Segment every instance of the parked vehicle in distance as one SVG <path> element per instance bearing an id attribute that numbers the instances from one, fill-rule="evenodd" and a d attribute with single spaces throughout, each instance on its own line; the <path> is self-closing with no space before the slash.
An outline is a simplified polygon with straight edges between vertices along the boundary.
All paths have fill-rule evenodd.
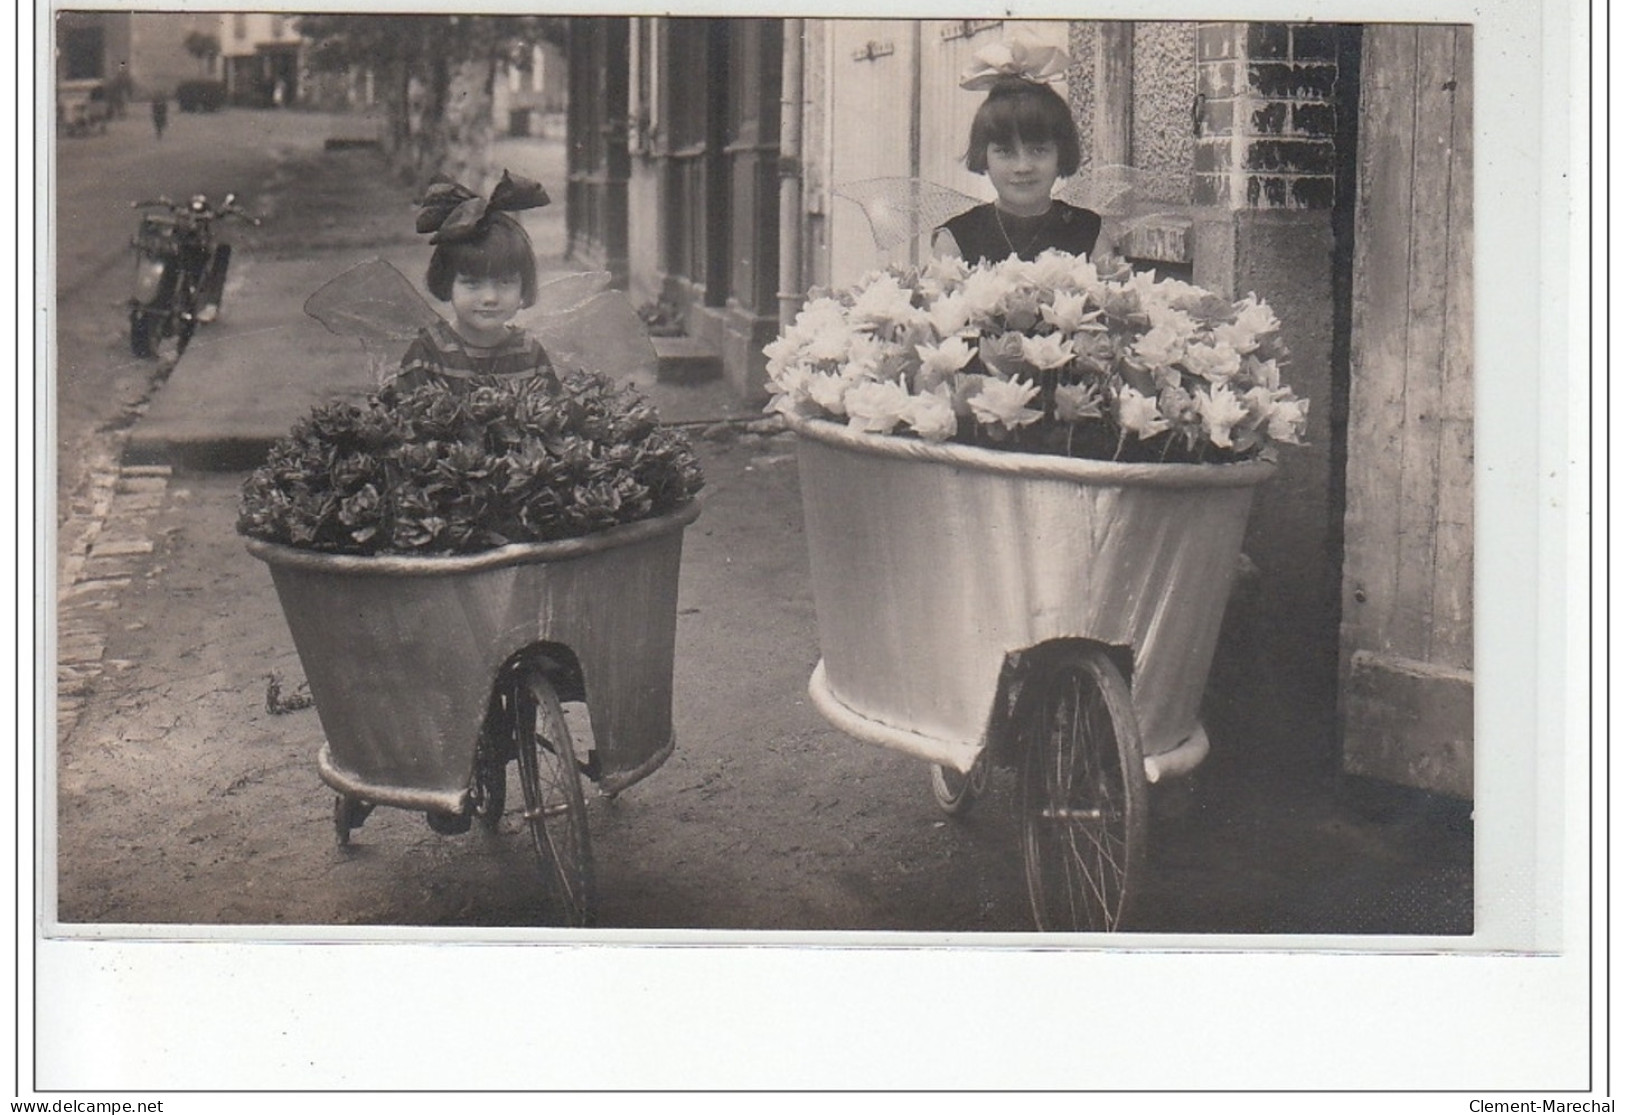
<path id="1" fill-rule="evenodd" d="M 56 105 L 58 126 L 64 134 L 71 136 L 83 136 L 95 133 L 106 133 L 108 121 L 112 114 L 112 102 L 106 85 L 98 80 L 62 82 L 58 87 Z"/>
<path id="2" fill-rule="evenodd" d="M 236 194 L 228 193 L 217 209 L 201 193 L 180 204 L 164 197 L 132 203 L 134 208 L 162 210 L 144 213 L 131 244 L 137 255 L 135 282 L 129 304 L 130 346 L 134 355 L 145 358 L 156 355 L 158 345 L 167 337 L 175 337 L 178 353 L 183 353 L 198 325 L 213 321 L 219 313 L 232 247 L 215 242 L 214 221 L 233 216 L 257 225 L 261 222 L 236 206 Z"/>
<path id="3" fill-rule="evenodd" d="M 205 80 L 192 80 L 179 83 L 175 89 L 175 99 L 180 110 L 184 112 L 212 112 L 220 110 L 225 106 L 227 98 L 225 84 L 219 81 Z"/>

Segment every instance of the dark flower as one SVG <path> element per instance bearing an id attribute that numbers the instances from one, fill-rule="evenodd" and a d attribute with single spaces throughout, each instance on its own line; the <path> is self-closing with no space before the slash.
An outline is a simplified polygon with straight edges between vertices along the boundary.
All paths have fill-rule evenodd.
<path id="1" fill-rule="evenodd" d="M 312 549 L 345 553 L 470 553 L 514 542 L 563 539 L 666 512 L 692 499 L 705 482 L 692 449 L 684 435 L 661 425 L 645 399 L 596 375 L 572 371 L 557 384 L 538 379 L 453 392 L 436 385 L 374 396 L 365 408 L 341 402 L 316 408 L 279 441 L 242 488 L 237 529 L 248 536 Z"/>

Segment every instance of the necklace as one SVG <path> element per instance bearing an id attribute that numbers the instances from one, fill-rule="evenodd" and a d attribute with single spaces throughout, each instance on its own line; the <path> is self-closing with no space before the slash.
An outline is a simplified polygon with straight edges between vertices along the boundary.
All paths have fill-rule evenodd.
<path id="1" fill-rule="evenodd" d="M 1024 224 L 1028 221 L 1032 222 L 1031 231 L 1022 247 L 1018 249 L 1005 225 L 998 204 L 993 204 L 993 211 L 998 229 L 1011 253 L 1023 258 L 1028 254 L 1044 229 L 1053 210 L 1053 206 L 1034 218 L 1019 218 L 1013 215 L 1011 220 Z M 1020 223 L 1016 228 L 1020 233 Z"/>

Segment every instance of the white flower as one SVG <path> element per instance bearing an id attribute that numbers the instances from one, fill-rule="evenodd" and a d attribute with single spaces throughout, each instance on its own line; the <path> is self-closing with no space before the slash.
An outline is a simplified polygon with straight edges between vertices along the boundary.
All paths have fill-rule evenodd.
<path id="1" fill-rule="evenodd" d="M 844 373 L 850 378 L 873 378 L 878 374 L 882 364 L 888 354 L 886 344 L 869 333 L 856 333 L 849 336 Z"/>
<path id="2" fill-rule="evenodd" d="M 839 325 L 818 330 L 810 336 L 803 350 L 803 357 L 814 363 L 845 363 L 855 334 L 843 320 Z"/>
<path id="3" fill-rule="evenodd" d="M 1089 312 L 1088 299 L 1085 294 L 1058 291 L 1052 303 L 1044 305 L 1041 310 L 1043 319 L 1063 334 L 1077 333 L 1100 317 L 1099 311 Z"/>
<path id="4" fill-rule="evenodd" d="M 849 381 L 841 376 L 827 373 L 812 373 L 807 377 L 806 388 L 808 397 L 828 414 L 838 417 L 845 416 L 846 409 L 844 400 L 850 385 Z"/>
<path id="5" fill-rule="evenodd" d="M 1124 429 L 1136 434 L 1142 440 L 1163 432 L 1170 428 L 1170 424 L 1160 413 L 1156 399 L 1142 394 L 1132 387 L 1124 386 L 1118 394 L 1118 422 Z"/>
<path id="6" fill-rule="evenodd" d="M 971 271 L 961 288 L 961 294 L 965 301 L 966 312 L 970 321 L 985 321 L 993 318 L 1001 312 L 1005 299 L 1017 284 L 994 268 L 980 267 Z"/>
<path id="7" fill-rule="evenodd" d="M 1019 341 L 1023 360 L 1041 370 L 1050 370 L 1064 366 L 1072 361 L 1074 354 L 1072 342 L 1064 338 L 1059 333 L 1036 337 L 1022 335 Z"/>
<path id="8" fill-rule="evenodd" d="M 1132 349 L 1134 355 L 1151 366 L 1172 364 L 1180 361 L 1184 355 L 1185 345 L 1183 335 L 1167 325 L 1158 325 L 1139 338 Z"/>
<path id="9" fill-rule="evenodd" d="M 983 383 L 980 391 L 969 399 L 969 404 L 978 421 L 984 425 L 1001 426 L 1011 430 L 1030 424 L 1042 418 L 1042 411 L 1029 408 L 1025 405 L 1035 397 L 1039 389 L 1036 383 L 1018 380 L 1001 380 L 988 378 Z"/>
<path id="10" fill-rule="evenodd" d="M 904 421 L 924 440 L 934 442 L 945 441 L 957 432 L 958 422 L 948 389 L 943 387 L 913 396 L 904 415 Z"/>
<path id="11" fill-rule="evenodd" d="M 1275 360 L 1262 361 L 1253 356 L 1248 356 L 1245 365 L 1246 371 L 1252 382 L 1273 392 L 1281 388 L 1279 368 Z"/>
<path id="12" fill-rule="evenodd" d="M 970 271 L 970 266 L 961 256 L 934 256 L 924 267 L 921 274 L 921 288 L 929 296 L 937 296 L 961 284 Z"/>
<path id="13" fill-rule="evenodd" d="M 1235 376 L 1242 368 L 1241 354 L 1229 345 L 1221 343 L 1187 345 L 1183 360 L 1184 366 L 1191 372 L 1211 382 L 1224 382 Z"/>
<path id="14" fill-rule="evenodd" d="M 970 307 L 963 294 L 956 290 L 936 300 L 925 312 L 925 319 L 939 337 L 948 337 L 964 332 L 970 323 Z"/>
<path id="15" fill-rule="evenodd" d="M 1194 338 L 1196 331 L 1196 323 L 1190 315 L 1161 301 L 1146 301 L 1144 305 L 1144 310 L 1154 330 L 1161 329 L 1171 332 L 1187 343 Z"/>
<path id="16" fill-rule="evenodd" d="M 1237 312 L 1235 322 L 1237 326 L 1251 331 L 1256 337 L 1276 332 L 1280 329 L 1280 323 L 1268 304 L 1258 299 L 1255 294 L 1249 294 L 1247 298 L 1235 303 L 1235 308 Z"/>
<path id="17" fill-rule="evenodd" d="M 1093 298 L 1098 290 L 1104 285 L 1093 261 L 1085 256 L 1070 257 L 1068 274 L 1065 286 L 1088 294 Z"/>
<path id="18" fill-rule="evenodd" d="M 851 320 L 860 323 L 887 324 L 907 323 L 919 315 L 912 303 L 912 290 L 904 288 L 893 273 L 881 272 L 858 294 L 850 310 Z"/>
<path id="19" fill-rule="evenodd" d="M 920 367 L 917 385 L 922 392 L 930 390 L 942 383 L 965 366 L 976 353 L 961 336 L 953 336 L 939 343 L 916 345 L 916 351 L 920 359 Z"/>
<path id="20" fill-rule="evenodd" d="M 1225 384 L 1212 385 L 1207 392 L 1196 391 L 1195 396 L 1209 439 L 1213 444 L 1222 448 L 1229 448 L 1232 443 L 1231 436 L 1232 428 L 1248 417 L 1248 409 Z"/>
<path id="21" fill-rule="evenodd" d="M 1055 249 L 1048 249 L 1038 255 L 1034 262 L 1023 265 L 1023 281 L 1041 290 L 1074 291 L 1086 285 L 1078 282 L 1077 262 L 1082 258 Z M 1090 266 L 1089 277 L 1093 281 L 1093 270 Z"/>
<path id="22" fill-rule="evenodd" d="M 1268 436 L 1275 441 L 1297 445 L 1303 444 L 1302 436 L 1306 428 L 1309 399 L 1288 398 L 1277 401 L 1269 416 L 1267 428 Z"/>
<path id="23" fill-rule="evenodd" d="M 1074 422 L 1088 418 L 1099 418 L 1103 416 L 1100 407 L 1100 393 L 1094 385 L 1086 384 L 1056 386 L 1055 395 L 1056 417 L 1063 422 Z"/>
<path id="24" fill-rule="evenodd" d="M 868 380 L 853 384 L 847 391 L 844 399 L 849 427 L 867 432 L 890 433 L 903 419 L 911 404 L 911 398 L 906 387 L 900 382 Z"/>

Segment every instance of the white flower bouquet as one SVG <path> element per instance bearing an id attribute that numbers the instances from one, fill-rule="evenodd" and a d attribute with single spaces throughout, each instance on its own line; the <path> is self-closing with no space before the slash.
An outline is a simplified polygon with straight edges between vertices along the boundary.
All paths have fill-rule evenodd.
<path id="1" fill-rule="evenodd" d="M 1195 285 L 1133 272 L 1121 260 L 1094 262 L 1060 252 L 1047 252 L 1031 263 L 1014 259 L 972 267 L 955 258 L 937 258 L 923 268 L 893 268 L 868 274 L 849 290 L 814 294 L 790 328 L 767 347 L 771 413 L 841 422 L 857 430 L 1017 451 L 1127 462 L 1219 463 L 1273 457 L 1276 444 L 1301 444 L 1309 405 L 1280 380 L 1287 353 L 1270 306 L 1252 296 L 1233 303 Z"/>

